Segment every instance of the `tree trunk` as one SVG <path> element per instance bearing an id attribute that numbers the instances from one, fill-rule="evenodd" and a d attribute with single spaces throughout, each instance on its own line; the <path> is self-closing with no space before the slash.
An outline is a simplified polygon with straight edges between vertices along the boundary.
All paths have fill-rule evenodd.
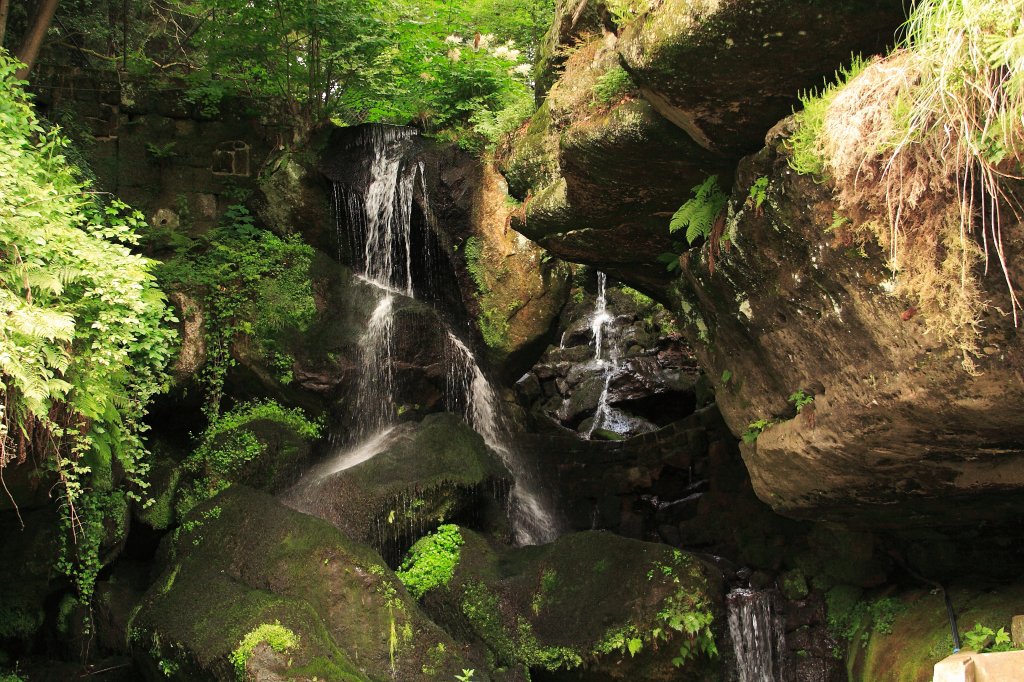
<path id="1" fill-rule="evenodd" d="M 9 10 L 9 0 L 0 0 L 0 48 L 2 48 L 5 35 L 6 26 Z"/>
<path id="2" fill-rule="evenodd" d="M 40 0 L 35 14 L 16 57 L 27 66 L 17 72 L 16 77 L 23 80 L 27 78 L 38 55 L 47 31 L 54 17 L 59 0 Z"/>

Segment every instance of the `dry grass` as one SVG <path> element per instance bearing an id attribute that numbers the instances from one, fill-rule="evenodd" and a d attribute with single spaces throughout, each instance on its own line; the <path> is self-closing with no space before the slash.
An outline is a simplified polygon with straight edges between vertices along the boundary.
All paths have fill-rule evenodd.
<path id="1" fill-rule="evenodd" d="M 804 132 L 793 139 L 795 169 L 826 174 L 834 181 L 841 210 L 850 220 L 856 237 L 874 239 L 887 250 L 896 293 L 909 299 L 924 317 L 930 331 L 961 352 L 965 369 L 973 372 L 983 312 L 995 306 L 987 300 L 979 280 L 995 262 L 1004 275 L 1009 311 L 1016 325 L 1021 307 L 1009 272 L 1002 232 L 1008 218 L 1019 222 L 1022 214 L 1008 187 L 1020 181 L 1024 162 L 1024 0 L 932 0 L 920 3 L 908 23 L 906 44 L 885 58 L 870 63 L 840 87 L 827 89 L 819 98 L 808 98 L 800 117 Z"/>

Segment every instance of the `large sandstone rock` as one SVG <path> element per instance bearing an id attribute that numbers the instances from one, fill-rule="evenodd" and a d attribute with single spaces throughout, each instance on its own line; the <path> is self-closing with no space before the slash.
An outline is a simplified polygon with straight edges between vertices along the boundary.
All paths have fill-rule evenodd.
<path id="1" fill-rule="evenodd" d="M 760 147 L 765 132 L 798 104 L 797 93 L 819 86 L 823 79 L 848 61 L 851 52 L 872 54 L 889 45 L 905 14 L 901 0 L 850 0 L 825 7 L 811 0 L 728 0 L 697 2 L 669 0 L 621 27 L 616 27 L 601 2 L 560 3 L 556 21 L 546 40 L 553 46 L 579 40 L 537 114 L 501 157 L 514 196 L 526 200 L 524 211 L 512 226 L 565 260 L 591 264 L 645 291 L 664 295 L 668 277 L 656 258 L 674 248 L 666 230 L 669 217 L 689 196 L 690 189 L 712 174 L 718 174 L 723 185 L 729 184 L 736 160 Z M 614 72 L 624 67 L 633 81 L 609 101 L 601 102 L 594 95 Z M 541 54 L 541 76 L 553 74 L 552 60 Z"/>
<path id="2" fill-rule="evenodd" d="M 469 312 L 474 315 L 492 365 L 501 369 L 503 375 L 513 377 L 521 375 L 547 342 L 569 294 L 569 270 L 563 263 L 546 259 L 544 250 L 509 228 L 511 217 L 516 209 L 510 199 L 505 181 L 491 163 L 485 162 L 471 169 L 474 186 L 472 219 L 469 232 L 452 235 L 464 241 L 456 265 L 456 270 Z"/>
<path id="3" fill-rule="evenodd" d="M 878 680 L 898 679 L 910 682 L 932 682 L 934 665 L 953 653 L 948 615 L 941 592 L 917 589 L 898 595 L 889 610 L 894 616 L 888 629 L 872 626 L 870 618 L 862 619 L 851 640 L 846 661 L 850 682 L 874 682 Z M 993 630 L 1004 628 L 1009 632 L 1012 618 L 1024 598 L 1024 587 L 1018 582 L 982 591 L 967 584 L 946 588 L 956 611 L 960 633 L 971 630 L 977 623 Z M 1016 679 L 1012 677 L 978 677 L 978 679 Z"/>
<path id="4" fill-rule="evenodd" d="M 743 453 L 759 496 L 783 514 L 866 523 L 878 528 L 946 527 L 967 530 L 981 519 L 1016 524 L 1024 491 L 1024 415 L 1016 407 L 1024 397 L 1024 385 L 1013 368 L 1020 365 L 1024 351 L 1010 319 L 991 313 L 984 321 L 976 374 L 967 373 L 961 363 L 963 357 L 926 332 L 926 320 L 915 314 L 914 303 L 888 294 L 890 276 L 877 246 L 846 244 L 828 232 L 836 207 L 828 188 L 789 170 L 784 144 L 775 138 L 770 147 L 740 165 L 729 224 L 730 250 L 721 254 L 712 273 L 707 262 L 707 248 L 683 256 L 683 276 L 674 292 L 677 309 L 709 377 L 715 381 L 718 403 L 734 434 L 743 434 L 755 420 L 774 420 Z M 748 187 L 759 177 L 769 177 L 768 196 L 762 212 L 745 203 Z M 1021 225 L 1004 225 L 1008 260 L 1016 263 Z M 1000 273 L 991 272 L 983 282 L 992 301 L 1006 295 Z M 799 389 L 815 399 L 798 416 L 787 399 Z"/>
<path id="5" fill-rule="evenodd" d="M 660 115 L 627 84 L 621 92 L 605 102 L 594 94 L 598 84 L 620 67 L 617 53 L 596 37 L 569 57 L 563 78 L 554 86 L 544 107 L 515 142 L 502 164 L 514 190 L 525 203 L 521 213 L 513 217 L 512 226 L 563 259 L 592 264 L 616 277 L 627 271 L 631 282 L 650 290 L 662 290 L 668 278 L 657 257 L 672 247 L 666 228 L 667 218 L 682 202 L 689 188 L 701 181 L 707 173 L 720 171 L 720 161 Z"/>
<path id="6" fill-rule="evenodd" d="M 535 78 L 535 87 L 538 103 L 542 100 L 557 79 L 559 69 L 565 61 L 565 51 L 589 35 L 605 33 L 614 30 L 615 24 L 605 2 L 598 0 L 557 0 L 555 7 L 555 15 L 552 25 L 541 42 L 536 59 Z"/>
<path id="7" fill-rule="evenodd" d="M 905 18 L 905 3 L 901 0 L 846 0 L 825 4 L 812 0 L 664 0 L 655 10 L 626 26 L 618 45 L 623 62 L 645 97 L 657 111 L 685 131 L 703 147 L 733 159 L 761 148 L 764 133 L 798 104 L 797 93 L 818 86 L 854 53 L 875 54 L 893 42 L 894 34 Z"/>
<path id="8" fill-rule="evenodd" d="M 452 579 L 429 590 L 422 599 L 425 609 L 452 631 L 461 632 L 487 646 L 498 665 L 518 665 L 542 671 L 546 680 L 720 680 L 720 660 L 695 651 L 680 668 L 672 662 L 686 643 L 714 641 L 724 647 L 724 616 L 720 603 L 721 575 L 692 556 L 663 545 L 638 542 L 604 532 L 575 533 L 544 546 L 496 550 L 473 532 L 461 530 L 463 541 Z"/>
<path id="9" fill-rule="evenodd" d="M 164 571 L 145 595 L 129 624 L 129 633 L 137 659 L 145 665 L 150 679 L 234 681 L 240 678 L 229 658 L 248 634 L 263 626 L 281 625 L 297 636 L 297 644 L 279 652 L 260 642 L 244 664 L 246 674 L 254 679 L 340 680 L 363 681 L 449 679 L 464 668 L 483 668 L 463 659 L 452 639 L 427 619 L 372 549 L 351 541 L 326 522 L 287 509 L 263 493 L 235 486 L 197 509 L 163 545 Z"/>

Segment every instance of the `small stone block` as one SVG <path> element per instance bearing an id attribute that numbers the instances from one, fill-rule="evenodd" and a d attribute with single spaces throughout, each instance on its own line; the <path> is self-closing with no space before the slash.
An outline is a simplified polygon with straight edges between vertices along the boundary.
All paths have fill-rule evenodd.
<path id="1" fill-rule="evenodd" d="M 933 682 L 975 682 L 973 652 L 962 652 L 950 656 L 935 664 L 933 672 Z"/>
<path id="2" fill-rule="evenodd" d="M 1017 615 L 1012 617 L 1011 626 L 1011 635 L 1014 646 L 1019 647 L 1024 647 L 1024 615 Z"/>

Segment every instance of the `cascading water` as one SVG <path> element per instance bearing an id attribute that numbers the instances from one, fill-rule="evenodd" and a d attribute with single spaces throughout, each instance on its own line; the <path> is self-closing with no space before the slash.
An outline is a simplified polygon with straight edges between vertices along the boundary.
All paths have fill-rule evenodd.
<path id="1" fill-rule="evenodd" d="M 586 435 L 587 439 L 592 439 L 594 432 L 602 427 L 608 416 L 608 393 L 611 381 L 617 368 L 617 350 L 611 347 L 607 361 L 603 356 L 603 345 L 606 327 L 612 318 L 607 311 L 607 274 L 599 271 L 597 275 L 598 283 L 598 293 L 594 312 L 591 317 L 591 328 L 594 340 L 595 350 L 594 361 L 600 366 L 604 367 L 605 377 L 604 384 L 594 416 Z"/>
<path id="2" fill-rule="evenodd" d="M 395 305 L 397 296 L 415 297 L 413 275 L 413 206 L 418 178 L 424 207 L 428 206 L 423 164 L 409 157 L 412 130 L 387 126 L 369 126 L 361 143 L 367 147 L 367 161 L 358 183 L 335 183 L 334 194 L 339 245 L 344 243 L 342 231 L 347 232 L 351 259 L 361 278 L 379 291 L 378 303 L 360 340 L 362 369 L 357 388 L 357 434 L 361 441 L 335 457 L 330 473 L 372 458 L 366 445 L 373 442 L 383 449 L 387 442 L 386 434 L 394 423 L 395 361 L 394 357 Z M 463 409 L 467 421 L 502 459 L 512 475 L 514 484 L 510 500 L 513 527 L 518 544 L 536 544 L 556 539 L 558 532 L 557 523 L 535 481 L 509 442 L 508 431 L 499 400 L 468 347 L 449 330 L 446 356 L 447 390 L 446 399 L 449 409 Z M 429 249 L 420 254 L 428 276 L 432 271 Z"/>
<path id="3" fill-rule="evenodd" d="M 736 657 L 738 682 L 783 682 L 785 645 L 784 620 L 777 593 L 769 591 L 757 591 L 749 589 L 735 589 L 727 595 L 728 623 Z"/>
<path id="4" fill-rule="evenodd" d="M 455 409 L 461 399 L 467 421 L 484 439 L 488 446 L 497 452 L 512 475 L 514 482 L 510 497 L 512 522 L 517 544 L 530 545 L 553 541 L 558 535 L 558 525 L 531 473 L 509 443 L 508 432 L 499 398 L 483 373 L 469 348 L 449 330 L 448 335 L 448 389 L 446 399 L 449 409 Z"/>

